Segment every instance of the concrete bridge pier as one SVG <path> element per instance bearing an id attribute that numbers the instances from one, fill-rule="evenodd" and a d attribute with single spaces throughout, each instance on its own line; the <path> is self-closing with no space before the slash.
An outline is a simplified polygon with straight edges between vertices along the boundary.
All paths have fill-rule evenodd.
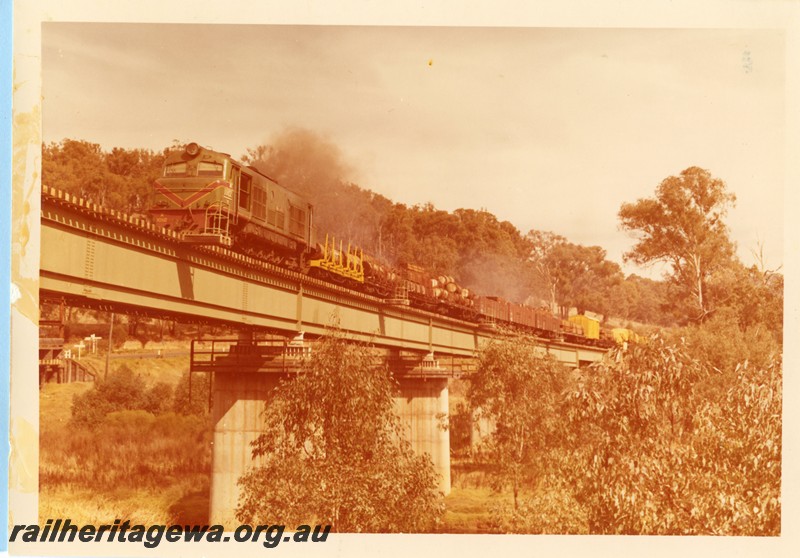
<path id="1" fill-rule="evenodd" d="M 252 466 L 259 464 L 253 460 L 251 443 L 263 432 L 262 415 L 264 403 L 272 397 L 272 393 L 285 373 L 268 372 L 216 371 L 212 380 L 213 400 L 212 418 L 214 426 L 209 521 L 213 524 L 221 524 L 230 527 L 239 524 L 234 515 L 240 493 L 238 479 Z M 417 453 L 428 453 L 439 476 L 439 489 L 446 494 L 450 492 L 450 451 L 449 432 L 442 428 L 443 417 L 448 411 L 448 378 L 400 377 L 399 381 L 399 391 L 395 397 L 395 409 L 407 438 Z M 242 334 L 237 351 L 245 351 L 252 339 Z"/>
<path id="2" fill-rule="evenodd" d="M 214 425 L 210 503 L 210 524 L 222 524 L 229 528 L 239 524 L 235 517 L 240 491 L 237 482 L 249 467 L 258 464 L 252 458 L 252 448 L 250 444 L 263 432 L 262 417 L 265 402 L 282 377 L 282 374 L 249 372 L 237 373 L 218 373 L 214 374 L 212 386 L 213 394 L 212 420 Z"/>
<path id="3" fill-rule="evenodd" d="M 439 489 L 446 495 L 451 491 L 450 460 L 450 444 L 449 431 L 441 427 L 448 411 L 448 378 L 414 378 L 399 378 L 400 392 L 395 398 L 395 409 L 400 418 L 408 439 L 417 454 L 428 453 L 439 476 Z"/>

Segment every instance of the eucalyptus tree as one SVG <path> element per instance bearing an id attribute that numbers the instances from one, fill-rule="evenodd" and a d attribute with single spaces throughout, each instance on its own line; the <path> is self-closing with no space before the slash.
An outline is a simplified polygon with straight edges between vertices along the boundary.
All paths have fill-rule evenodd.
<path id="1" fill-rule="evenodd" d="M 663 180 L 656 189 L 655 197 L 639 199 L 634 203 L 624 203 L 619 212 L 622 228 L 637 234 L 637 243 L 625 256 L 626 260 L 645 265 L 655 262 L 665 262 L 670 266 L 672 282 L 685 302 L 688 319 L 699 322 L 704 320 L 716 309 L 712 286 L 716 275 L 733 263 L 735 246 L 729 237 L 728 229 L 723 219 L 729 207 L 735 203 L 735 196 L 727 191 L 725 183 L 699 167 L 690 167 L 681 172 L 679 176 L 671 176 Z"/>

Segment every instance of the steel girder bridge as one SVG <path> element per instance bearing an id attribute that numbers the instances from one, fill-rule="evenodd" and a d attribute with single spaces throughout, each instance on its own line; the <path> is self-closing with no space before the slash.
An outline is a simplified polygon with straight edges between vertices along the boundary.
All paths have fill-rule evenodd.
<path id="1" fill-rule="evenodd" d="M 289 337 L 303 331 L 309 339 L 322 335 L 334 320 L 352 338 L 397 351 L 436 355 L 440 357 L 473 357 L 496 332 L 481 325 L 404 306 L 393 305 L 383 300 L 284 269 L 225 248 L 182 245 L 177 234 L 123 214 L 97 206 L 63 192 L 45 187 L 42 196 L 40 298 L 64 300 L 73 305 L 113 309 L 120 312 L 141 313 L 184 320 L 226 324 L 240 329 L 263 330 Z M 606 349 L 539 339 L 539 348 L 566 365 L 573 366 L 600 360 Z"/>

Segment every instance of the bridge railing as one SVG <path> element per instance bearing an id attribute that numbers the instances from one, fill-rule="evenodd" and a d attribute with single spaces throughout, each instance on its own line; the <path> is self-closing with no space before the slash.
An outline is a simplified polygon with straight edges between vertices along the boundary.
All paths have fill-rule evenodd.
<path id="1" fill-rule="evenodd" d="M 310 357 L 312 347 L 306 344 L 282 340 L 260 340 L 244 341 L 236 339 L 204 339 L 192 341 L 190 353 L 190 372 L 276 372 L 280 373 L 295 372 L 299 369 L 304 359 Z"/>

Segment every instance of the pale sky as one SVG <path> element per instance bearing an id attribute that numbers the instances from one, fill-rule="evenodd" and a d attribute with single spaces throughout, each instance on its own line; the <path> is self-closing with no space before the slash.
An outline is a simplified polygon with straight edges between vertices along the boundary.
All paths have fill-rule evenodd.
<path id="1" fill-rule="evenodd" d="M 354 171 L 353 182 L 405 204 L 432 202 L 439 209 L 485 208 L 525 232 L 531 229 L 555 231 L 580 244 L 601 246 L 618 262 L 635 241 L 619 229 L 617 214 L 621 204 L 652 195 L 660 181 L 690 166 L 700 166 L 724 181 L 739 200 L 727 220 L 743 262 L 753 263 L 751 252 L 761 240 L 769 267 L 783 264 L 783 193 L 785 177 L 785 43 L 781 31 L 745 30 L 669 30 L 418 27 L 364 27 L 45 23 L 42 28 L 43 140 L 83 139 L 111 147 L 164 149 L 175 139 L 196 142 L 238 156 L 290 126 L 312 129 L 338 146 Z M 658 276 L 630 265 L 624 271 Z"/>

